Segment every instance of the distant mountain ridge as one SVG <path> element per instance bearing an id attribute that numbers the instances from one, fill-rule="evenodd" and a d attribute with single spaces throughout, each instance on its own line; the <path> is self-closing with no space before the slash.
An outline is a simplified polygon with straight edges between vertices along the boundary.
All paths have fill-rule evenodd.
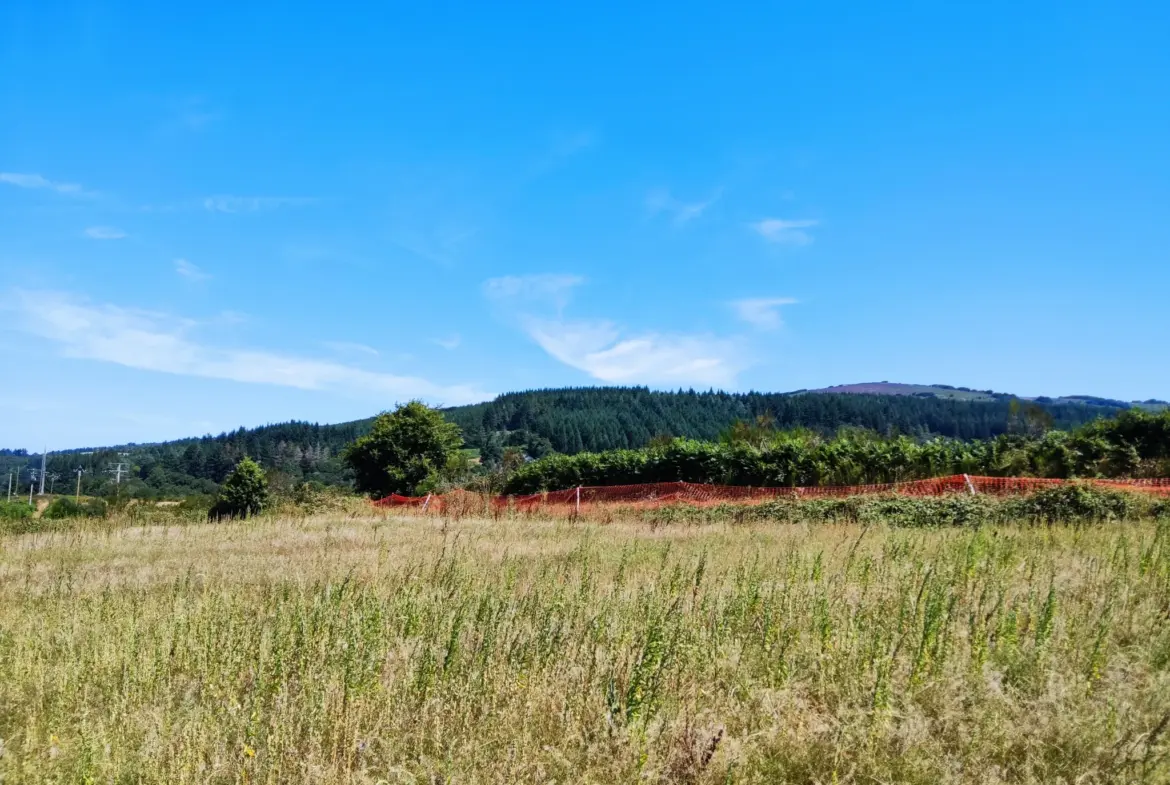
<path id="1" fill-rule="evenodd" d="M 957 400 L 993 402 L 998 399 L 1009 399 L 1015 396 L 987 390 L 975 390 L 968 388 L 937 384 L 923 385 L 882 381 L 839 385 L 816 389 L 796 391 L 793 393 L 891 395 L 905 395 L 923 397 L 932 397 Z"/>
<path id="2" fill-rule="evenodd" d="M 1086 405 L 1120 409 L 1131 408 L 1156 409 L 1170 406 L 1170 402 L 1156 399 L 1141 401 L 1124 401 L 1086 395 L 1072 395 L 1056 397 L 1041 396 L 1035 397 L 1018 396 L 1006 393 L 940 384 L 923 385 L 882 381 L 839 385 L 823 388 L 795 391 L 791 394 L 815 393 L 823 394 L 905 395 L 960 400 L 990 402 L 1015 398 L 1043 403 L 1078 403 Z"/>

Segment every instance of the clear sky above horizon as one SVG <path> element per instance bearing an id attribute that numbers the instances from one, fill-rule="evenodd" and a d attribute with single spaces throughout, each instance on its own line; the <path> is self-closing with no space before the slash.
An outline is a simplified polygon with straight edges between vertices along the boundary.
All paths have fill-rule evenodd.
<path id="1" fill-rule="evenodd" d="M 490 4 L 152 3 L 8 0 L 0 11 L 0 447 L 40 449 L 164 439 L 287 420 L 339 421 L 366 416 L 410 398 L 455 405 L 532 387 L 637 383 L 659 388 L 788 390 L 878 380 L 959 385 L 1031 395 L 1089 394 L 1125 399 L 1170 398 L 1170 46 L 1170 4 L 1154 2 L 972 3 L 698 3 Z"/>

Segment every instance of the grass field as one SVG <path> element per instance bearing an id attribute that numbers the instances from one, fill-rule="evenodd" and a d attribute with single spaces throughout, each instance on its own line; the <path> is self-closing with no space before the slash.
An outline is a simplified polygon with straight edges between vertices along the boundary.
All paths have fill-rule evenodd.
<path id="1" fill-rule="evenodd" d="M 98 528 L 0 538 L 0 776 L 2 782 L 329 783 L 778 783 L 1075 783 L 1170 782 L 1170 525 L 1147 523 L 936 530 L 838 525 L 685 525 L 320 517 L 209 525 Z"/>

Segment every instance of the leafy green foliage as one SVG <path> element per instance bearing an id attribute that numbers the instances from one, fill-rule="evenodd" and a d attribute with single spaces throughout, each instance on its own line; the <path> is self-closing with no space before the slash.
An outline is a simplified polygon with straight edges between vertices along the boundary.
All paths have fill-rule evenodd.
<path id="1" fill-rule="evenodd" d="M 1080 485 L 1071 485 L 1044 490 L 1027 496 L 1002 498 L 984 495 L 957 494 L 937 497 L 913 497 L 894 495 L 880 495 L 801 500 L 783 499 L 752 505 L 727 504 L 710 507 L 671 505 L 649 510 L 631 510 L 628 514 L 656 524 L 725 522 L 746 523 L 763 521 L 784 523 L 881 524 L 903 527 L 971 527 L 1025 523 L 1098 523 L 1106 521 L 1128 521 L 1159 518 L 1167 514 L 1167 503 L 1149 495 Z"/>
<path id="2" fill-rule="evenodd" d="M 209 512 L 209 517 L 235 517 L 244 518 L 260 513 L 268 502 L 268 479 L 259 464 L 245 456 L 237 465 L 225 480 L 216 503 Z"/>
<path id="3" fill-rule="evenodd" d="M 97 498 L 90 498 L 80 501 L 68 496 L 55 499 L 42 513 L 41 517 L 50 520 L 57 520 L 69 518 L 103 518 L 108 514 L 109 506 L 105 500 Z"/>
<path id="4" fill-rule="evenodd" d="M 120 487 L 122 496 L 141 499 L 180 499 L 191 495 L 216 496 L 221 484 L 243 456 L 249 456 L 265 469 L 273 483 L 292 487 L 305 481 L 341 487 L 350 485 L 351 477 L 339 454 L 345 446 L 368 431 L 370 420 L 357 423 L 323 426 L 310 423 L 288 423 L 234 431 L 223 434 L 150 445 L 132 445 L 54 453 L 48 457 L 48 472 L 57 475 L 57 491 L 74 491 L 77 467 L 83 469 L 80 493 L 113 498 L 115 494 L 115 477 L 107 470 L 116 462 L 128 462 L 132 468 L 129 476 L 123 475 Z M 12 468 L 24 472 L 23 487 L 27 490 L 27 469 L 40 468 L 40 456 L 22 452 L 18 455 L 0 456 L 0 474 Z"/>
<path id="5" fill-rule="evenodd" d="M 1148 516 L 1158 517 L 1162 505 L 1147 495 L 1097 488 L 1081 484 L 1072 484 L 1045 489 L 1029 495 L 1010 500 L 1009 513 L 1013 518 L 1053 524 L 1063 522 L 1093 522 L 1125 520 Z"/>
<path id="6" fill-rule="evenodd" d="M 343 457 L 354 473 L 356 490 L 378 497 L 394 494 L 415 495 L 433 490 L 443 479 L 445 471 L 457 471 L 466 465 L 456 457 L 463 443 L 458 426 L 446 420 L 441 412 L 415 401 L 399 406 L 393 413 L 384 413 L 377 418 L 370 433 L 359 439 L 345 451 Z"/>
<path id="7" fill-rule="evenodd" d="M 1037 438 L 1012 434 L 990 440 L 970 442 L 940 438 L 919 441 L 906 437 L 885 438 L 857 429 L 843 429 L 835 439 L 824 439 L 814 431 L 769 432 L 765 422 L 758 421 L 729 429 L 721 443 L 679 439 L 649 449 L 554 455 L 518 467 L 505 485 L 506 493 L 529 493 L 575 487 L 680 481 L 751 486 L 806 486 L 887 483 L 964 473 L 995 476 L 1090 477 L 1163 476 L 1170 472 L 1170 411 L 1154 414 L 1133 409 L 1112 420 L 1098 420 L 1073 432 L 1051 431 Z"/>
<path id="8" fill-rule="evenodd" d="M 32 517 L 34 513 L 34 507 L 24 502 L 0 502 L 0 521 L 17 521 L 27 519 Z"/>

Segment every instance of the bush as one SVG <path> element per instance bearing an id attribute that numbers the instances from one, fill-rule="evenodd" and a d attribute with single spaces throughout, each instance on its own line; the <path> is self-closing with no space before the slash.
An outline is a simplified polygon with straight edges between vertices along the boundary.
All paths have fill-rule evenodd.
<path id="1" fill-rule="evenodd" d="M 69 518 L 104 518 L 108 513 L 108 504 L 101 498 L 90 498 L 80 502 L 68 497 L 58 497 L 43 511 L 41 518 L 49 520 L 59 520 Z"/>
<path id="2" fill-rule="evenodd" d="M 1157 501 L 1146 494 L 1099 488 L 1084 484 L 1070 484 L 1042 490 L 1027 496 L 1011 499 L 1004 503 L 1008 517 L 1046 523 L 1075 522 L 1092 522 L 1135 519 L 1157 514 Z"/>
<path id="3" fill-rule="evenodd" d="M 33 506 L 23 502 L 0 502 L 0 533 L 11 534 L 21 534 L 36 530 L 40 520 L 33 517 L 35 510 Z"/>
<path id="4" fill-rule="evenodd" d="M 597 486 L 680 481 L 761 487 L 839 485 L 895 482 L 964 473 L 997 476 L 1030 476 L 1068 478 L 1163 476 L 1170 468 L 1170 412 L 1156 414 L 1128 411 L 1111 420 L 1098 420 L 1073 432 L 1053 431 L 1038 437 L 1010 433 L 988 441 L 965 442 L 945 437 L 919 441 L 904 436 L 885 438 L 844 428 L 834 439 L 822 439 L 801 431 L 773 432 L 760 423 L 735 426 L 723 443 L 679 439 L 657 442 L 650 448 L 547 456 L 518 467 L 504 486 L 505 494 L 525 494 L 584 486 Z"/>
<path id="5" fill-rule="evenodd" d="M 268 484 L 264 471 L 255 461 L 245 457 L 236 466 L 225 480 L 216 503 L 208 513 L 208 519 L 231 518 L 245 518 L 260 513 L 268 503 Z"/>
<path id="6" fill-rule="evenodd" d="M 204 516 L 208 511 L 216 502 L 216 496 L 209 494 L 191 494 L 184 497 L 176 508 L 176 511 L 184 514 L 197 513 Z"/>
<path id="7" fill-rule="evenodd" d="M 27 519 L 33 517 L 34 511 L 33 506 L 23 502 L 5 502 L 0 504 L 0 521 L 18 521 Z"/>
<path id="8" fill-rule="evenodd" d="M 298 485 L 287 492 L 272 496 L 267 509 L 277 515 L 293 517 L 321 514 L 341 514 L 346 515 L 356 512 L 369 512 L 369 500 L 344 489 L 324 485 L 318 482 L 306 482 Z"/>
<path id="9" fill-rule="evenodd" d="M 1020 523 L 1085 523 L 1170 517 L 1170 499 L 1156 499 L 1145 494 L 1097 488 L 1086 485 L 1070 485 L 1046 489 L 1027 496 L 1004 499 L 986 495 L 955 494 L 936 497 L 914 497 L 895 495 L 880 495 L 800 500 L 782 499 L 754 505 L 723 504 L 712 507 L 672 505 L 641 512 L 642 519 L 655 524 L 728 522 L 823 523 L 869 523 L 908 527 L 944 527 Z"/>

